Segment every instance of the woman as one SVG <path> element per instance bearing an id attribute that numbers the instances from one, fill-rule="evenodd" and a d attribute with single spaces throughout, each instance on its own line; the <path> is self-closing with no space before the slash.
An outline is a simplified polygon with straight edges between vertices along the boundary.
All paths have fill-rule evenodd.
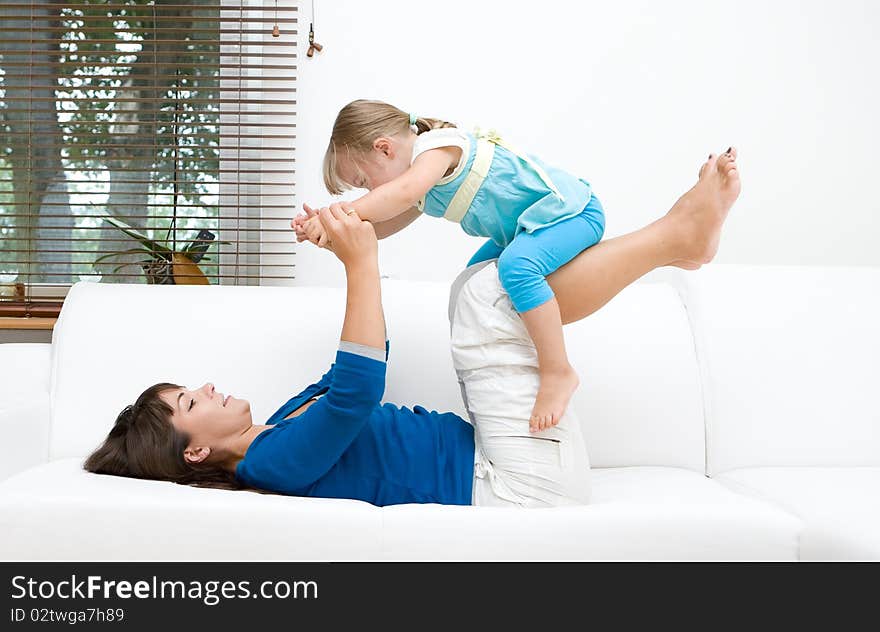
<path id="1" fill-rule="evenodd" d="M 345 267 L 347 283 L 346 312 L 335 363 L 324 377 L 284 404 L 265 424 L 254 425 L 248 401 L 224 397 L 209 383 L 193 391 L 167 382 L 152 386 L 120 414 L 106 441 L 84 463 L 88 471 L 226 488 L 248 488 L 295 495 L 360 499 L 380 506 L 403 503 L 473 504 L 532 507 L 582 503 L 589 499 L 588 463 L 576 420 L 569 415 L 553 429 L 529 434 L 530 404 L 537 392 L 533 351 L 522 351 L 529 338 L 499 283 L 491 261 L 470 267 L 454 284 L 452 299 L 452 345 L 455 365 L 473 426 L 456 415 L 381 404 L 388 348 L 381 302 L 375 227 L 336 204 L 319 212 L 331 249 Z M 599 309 L 622 289 L 657 266 L 673 265 L 692 270 L 711 260 L 717 251 L 722 225 L 741 188 L 734 149 L 720 156 L 711 155 L 700 171 L 698 183 L 682 196 L 665 216 L 641 230 L 594 245 L 547 278 L 559 303 L 563 324 L 576 321 Z M 498 400 L 497 392 L 519 395 Z"/>

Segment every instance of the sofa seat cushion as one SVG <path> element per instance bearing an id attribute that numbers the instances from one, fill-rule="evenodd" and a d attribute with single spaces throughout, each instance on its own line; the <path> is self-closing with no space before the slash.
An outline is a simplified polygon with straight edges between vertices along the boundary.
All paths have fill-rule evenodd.
<path id="1" fill-rule="evenodd" d="M 733 490 L 773 502 L 803 519 L 805 527 L 801 542 L 801 559 L 819 561 L 844 560 L 880 560 L 880 467 L 763 467 L 737 469 L 725 473 L 716 479 Z"/>
<path id="2" fill-rule="evenodd" d="M 383 557 L 389 559 L 460 560 L 797 560 L 798 537 L 802 527 L 800 520 L 771 504 L 735 493 L 700 474 L 686 469 L 661 467 L 593 468 L 593 502 L 587 506 L 524 510 L 512 508 L 403 505 L 385 508 Z"/>
<path id="3" fill-rule="evenodd" d="M 75 458 L 54 461 L 31 468 L 0 483 L 0 560 L 281 560 L 375 559 L 380 549 L 381 511 L 369 504 L 351 500 L 310 499 L 237 491 L 197 488 L 166 482 L 143 480 L 88 473 L 81 468 L 81 459 Z"/>
<path id="4" fill-rule="evenodd" d="M 0 483 L 0 560 L 355 560 L 378 559 L 498 560 L 513 559 L 747 559 L 796 560 L 801 521 L 769 503 L 739 495 L 699 474 L 684 469 L 656 467 L 594 469 L 594 502 L 589 506 L 531 510 L 433 505 L 404 505 L 380 508 L 359 501 L 306 498 L 195 488 L 168 483 L 90 474 L 81 470 L 79 459 L 63 459 L 32 468 Z"/>

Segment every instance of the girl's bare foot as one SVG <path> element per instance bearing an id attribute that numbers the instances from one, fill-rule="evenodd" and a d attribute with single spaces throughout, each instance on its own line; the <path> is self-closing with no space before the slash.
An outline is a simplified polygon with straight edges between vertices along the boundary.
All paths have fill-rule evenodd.
<path id="1" fill-rule="evenodd" d="M 560 370 L 546 371 L 540 371 L 540 386 L 530 420 L 530 431 L 535 432 L 549 428 L 558 424 L 568 405 L 571 397 L 579 384 L 579 379 L 575 370 L 570 365 Z"/>
<path id="2" fill-rule="evenodd" d="M 680 256 L 670 264 L 685 269 L 696 269 L 702 264 L 711 262 L 717 252 L 720 241 L 721 229 L 730 209 L 740 193 L 741 186 L 736 158 L 737 154 L 736 149 L 732 147 L 719 156 L 712 154 L 700 170 L 698 182 L 675 203 L 664 219 L 675 223 L 676 232 L 680 240 Z"/>

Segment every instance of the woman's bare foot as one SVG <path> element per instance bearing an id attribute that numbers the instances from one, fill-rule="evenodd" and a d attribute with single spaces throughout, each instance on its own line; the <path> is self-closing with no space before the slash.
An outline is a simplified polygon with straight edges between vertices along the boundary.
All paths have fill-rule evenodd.
<path id="1" fill-rule="evenodd" d="M 711 155 L 700 169 L 698 182 L 675 203 L 663 220 L 673 222 L 681 245 L 680 256 L 669 264 L 689 270 L 699 268 L 700 264 L 709 263 L 717 252 L 720 241 L 721 229 L 730 209 L 740 193 L 741 186 L 736 158 L 737 154 L 736 149 L 731 147 L 721 156 Z"/>
<path id="2" fill-rule="evenodd" d="M 539 372 L 540 380 L 540 385 L 530 420 L 530 431 L 537 432 L 554 426 L 559 423 L 569 403 L 571 397 L 579 385 L 579 379 L 575 370 L 570 365 L 558 371 L 543 371 Z"/>
<path id="3" fill-rule="evenodd" d="M 677 267 L 687 270 L 695 270 L 699 269 L 702 265 L 701 263 L 689 261 L 681 260 L 675 260 L 668 265 L 672 266 Z"/>

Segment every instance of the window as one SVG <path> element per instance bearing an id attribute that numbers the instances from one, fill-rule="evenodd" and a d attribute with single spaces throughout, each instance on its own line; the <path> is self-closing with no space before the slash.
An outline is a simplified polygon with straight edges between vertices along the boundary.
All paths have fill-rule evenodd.
<path id="1" fill-rule="evenodd" d="M 82 281 L 171 284 L 287 284 L 293 277 L 294 241 L 289 223 L 294 207 L 297 6 L 288 0 L 277 7 L 272 0 L 195 0 L 183 5 L 150 0 L 40 1 L 0 3 L 0 291 L 0 316 L 55 315 L 70 284 Z"/>

